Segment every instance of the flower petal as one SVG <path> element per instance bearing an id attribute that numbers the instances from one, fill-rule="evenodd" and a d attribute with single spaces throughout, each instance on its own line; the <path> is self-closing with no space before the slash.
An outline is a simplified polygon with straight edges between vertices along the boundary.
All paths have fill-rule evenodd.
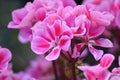
<path id="1" fill-rule="evenodd" d="M 90 12 L 91 18 L 94 22 L 95 21 L 98 25 L 102 26 L 106 26 L 110 25 L 110 24 L 114 17 L 112 14 L 108 13 L 102 13 L 98 11 L 92 11 Z"/>
<path id="2" fill-rule="evenodd" d="M 50 52 L 46 57 L 45 56 L 46 60 L 50 61 L 55 60 L 60 56 L 60 49 L 61 51 L 60 47 L 56 46 L 58 47 L 53 48 L 52 52 Z"/>
<path id="3" fill-rule="evenodd" d="M 109 48 L 113 47 L 113 43 L 108 39 L 104 38 L 101 38 L 97 40 L 92 41 L 94 40 L 89 41 L 91 42 L 97 46 L 99 46 Z"/>
<path id="4" fill-rule="evenodd" d="M 18 38 L 20 42 L 25 43 L 29 42 L 31 40 L 32 34 L 32 30 L 28 27 L 26 28 L 20 29 L 19 35 Z"/>
<path id="5" fill-rule="evenodd" d="M 84 71 L 84 74 L 87 80 L 96 80 L 96 77 L 94 73 L 94 69 L 92 67 L 89 67 L 89 66 L 78 66 L 78 69 L 80 69 L 80 70 Z M 92 68 L 92 71 L 91 71 Z M 92 72 L 93 71 L 93 72 Z"/>
<path id="6" fill-rule="evenodd" d="M 31 47 L 32 51 L 36 53 L 37 54 L 43 54 L 48 51 L 51 47 L 50 42 L 49 42 L 43 38 L 41 37 L 36 36 L 36 37 L 33 38 L 31 42 Z"/>
<path id="7" fill-rule="evenodd" d="M 106 27 L 101 26 L 97 27 L 99 26 L 92 26 L 90 29 L 89 33 L 89 37 L 92 38 L 98 37 L 99 36 L 104 32 L 105 28 Z"/>
<path id="8" fill-rule="evenodd" d="M 57 45 L 61 46 L 59 47 L 66 51 L 68 51 L 69 48 L 71 43 L 71 39 L 67 36 L 62 36 L 60 39 L 59 44 Z"/>
<path id="9" fill-rule="evenodd" d="M 54 23 L 53 27 L 55 32 L 56 37 L 57 36 L 60 36 L 62 32 L 61 27 L 61 21 L 60 20 L 56 20 Z"/>
<path id="10" fill-rule="evenodd" d="M 95 49 L 92 45 L 89 44 L 88 46 L 89 50 L 94 57 L 96 61 L 97 60 L 101 59 L 101 58 L 103 54 L 103 50 L 99 50 Z"/>
<path id="11" fill-rule="evenodd" d="M 38 20 L 43 21 L 46 16 L 46 10 L 43 8 L 39 8 L 35 13 L 35 18 Z"/>
<path id="12" fill-rule="evenodd" d="M 70 6 L 75 7 L 76 5 L 75 1 L 73 0 L 68 0 L 70 1 L 66 0 L 62 0 L 64 6 Z"/>
<path id="13" fill-rule="evenodd" d="M 105 54 L 100 61 L 100 66 L 105 68 L 109 68 L 115 58 L 112 54 Z"/>

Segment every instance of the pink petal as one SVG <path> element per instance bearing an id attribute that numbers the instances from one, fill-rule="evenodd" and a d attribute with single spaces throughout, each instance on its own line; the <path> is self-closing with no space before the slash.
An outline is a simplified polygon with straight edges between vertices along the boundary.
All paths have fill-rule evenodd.
<path id="1" fill-rule="evenodd" d="M 31 42 L 31 47 L 32 51 L 36 53 L 37 54 L 43 54 L 47 52 L 51 47 L 50 42 L 49 42 L 45 39 L 41 37 L 36 36 L 36 37 L 33 38 Z"/>
<path id="2" fill-rule="evenodd" d="M 97 60 L 101 59 L 101 58 L 103 54 L 103 50 L 99 50 L 95 49 L 92 45 L 89 44 L 88 46 L 89 50 L 94 57 L 96 61 Z"/>
<path id="3" fill-rule="evenodd" d="M 76 5 L 75 1 L 73 0 L 62 0 L 64 6 L 70 6 L 75 7 Z"/>
<path id="4" fill-rule="evenodd" d="M 100 61 L 100 66 L 105 68 L 109 68 L 115 58 L 112 54 L 105 54 Z"/>
<path id="5" fill-rule="evenodd" d="M 52 52 L 50 52 L 46 57 L 45 56 L 46 60 L 50 61 L 58 59 L 58 58 L 60 55 L 60 49 L 61 51 L 60 47 L 56 46 L 57 47 L 53 48 Z"/>
<path id="6" fill-rule="evenodd" d="M 8 67 L 8 62 L 11 60 L 12 56 L 11 52 L 6 48 L 0 48 L 0 72 Z"/>
<path id="7" fill-rule="evenodd" d="M 98 26 L 100 27 L 96 26 L 92 26 L 91 28 L 90 26 L 89 36 L 90 38 L 94 38 L 99 36 L 104 32 L 105 28 L 106 27 Z"/>
<path id="8" fill-rule="evenodd" d="M 56 36 L 60 36 L 62 32 L 61 27 L 61 21 L 57 21 L 59 20 L 55 21 L 54 25 L 53 26 Z"/>
<path id="9" fill-rule="evenodd" d="M 26 5 L 24 8 L 20 9 L 18 9 L 12 12 L 12 15 L 13 21 L 8 24 L 8 28 L 13 28 L 18 29 L 23 28 L 27 26 L 31 26 L 33 24 L 31 24 L 34 17 L 34 9 L 33 8 L 29 10 L 25 7 L 28 7 L 29 5 L 29 7 L 33 5 L 29 4 L 31 3 L 27 4 Z"/>
<path id="10" fill-rule="evenodd" d="M 94 73 L 94 69 L 92 67 L 86 66 L 78 66 L 78 69 L 82 70 L 83 72 L 84 70 L 84 74 L 87 80 L 96 80 L 96 75 Z M 91 69 L 92 69 L 92 70 L 91 71 Z M 93 71 L 93 72 L 92 73 L 92 71 Z"/>
<path id="11" fill-rule="evenodd" d="M 44 22 L 37 22 L 33 28 L 32 26 L 33 34 L 33 35 L 37 36 L 36 35 L 40 36 L 45 37 L 49 40 L 54 40 L 55 38 L 54 28 L 48 25 Z"/>
<path id="12" fill-rule="evenodd" d="M 92 41 L 94 40 L 89 41 L 91 42 L 97 46 L 99 46 L 109 48 L 113 47 L 113 44 L 109 39 L 101 38 L 97 40 Z"/>
<path id="13" fill-rule="evenodd" d="M 46 16 L 46 10 L 43 8 L 39 8 L 35 13 L 35 18 L 38 20 L 43 21 Z"/>
<path id="14" fill-rule="evenodd" d="M 67 36 L 62 36 L 60 39 L 59 44 L 57 45 L 61 46 L 59 47 L 66 51 L 68 51 L 71 43 L 71 39 Z"/>
<path id="15" fill-rule="evenodd" d="M 61 18 L 59 16 L 55 14 L 50 14 L 52 15 L 48 15 L 44 20 L 46 22 L 51 25 L 57 20 Z"/>
<path id="16" fill-rule="evenodd" d="M 110 24 L 114 17 L 113 15 L 109 13 L 110 14 L 106 13 L 102 13 L 98 11 L 92 11 L 90 12 L 91 18 L 91 19 L 97 23 L 98 25 L 102 26 L 106 26 L 110 25 Z"/>
<path id="17" fill-rule="evenodd" d="M 13 11 L 12 13 L 12 17 L 13 21 L 12 21 L 8 24 L 8 28 L 21 28 L 21 26 L 19 26 L 19 25 L 22 20 L 27 14 L 27 12 L 25 8 L 21 8 L 23 9 L 18 9 Z"/>
<path id="18" fill-rule="evenodd" d="M 73 38 L 73 34 L 71 28 L 70 30 L 70 26 L 69 28 L 63 20 L 61 27 L 62 29 L 62 35 L 66 35 L 70 37 L 72 39 Z"/>
<path id="19" fill-rule="evenodd" d="M 20 41 L 20 42 L 25 43 L 29 42 L 31 40 L 32 36 L 32 29 L 31 31 L 29 27 L 21 29 L 20 30 L 18 38 Z"/>

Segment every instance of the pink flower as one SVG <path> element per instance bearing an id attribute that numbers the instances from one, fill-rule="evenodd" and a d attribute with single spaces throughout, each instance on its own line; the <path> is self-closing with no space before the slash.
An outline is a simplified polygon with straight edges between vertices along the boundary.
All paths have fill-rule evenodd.
<path id="1" fill-rule="evenodd" d="M 110 72 L 107 70 L 111 65 L 114 59 L 114 56 L 110 54 L 105 54 L 101 59 L 100 64 L 93 66 L 78 66 L 78 70 L 79 69 L 83 71 L 85 76 L 87 80 L 97 80 L 95 79 L 102 80 L 108 80 L 108 79 L 110 76 Z"/>
<path id="2" fill-rule="evenodd" d="M 12 13 L 12 17 L 13 21 L 9 22 L 8 27 L 9 28 L 20 29 L 19 35 L 19 39 L 22 43 L 26 43 L 30 41 L 31 39 L 32 31 L 29 29 L 31 28 L 33 24 L 34 12 L 35 10 L 33 5 L 31 4 L 33 3 L 28 2 L 30 3 L 27 3 L 25 7 L 20 9 L 14 10 Z"/>
<path id="3" fill-rule="evenodd" d="M 34 16 L 33 12 L 34 14 L 34 9 L 32 3 L 28 2 L 30 3 L 27 3 L 25 7 L 20 9 L 14 10 L 12 13 L 12 17 L 13 21 L 12 21 L 8 24 L 8 28 L 12 28 L 19 29 L 23 28 L 27 26 L 31 26 L 32 24 L 32 20 Z"/>
<path id="4" fill-rule="evenodd" d="M 11 60 L 12 56 L 12 55 L 10 51 L 11 50 L 9 50 L 6 48 L 4 48 L 0 47 L 0 72 L 5 71 L 3 70 L 7 69 L 9 61 Z"/>
<path id="5" fill-rule="evenodd" d="M 51 62 L 46 60 L 44 57 L 45 56 L 39 56 L 34 60 L 32 61 L 29 67 L 25 70 L 25 74 L 27 74 L 34 78 L 38 80 L 38 79 L 41 80 L 54 80 L 54 76 L 52 67 L 52 63 Z M 43 63 L 40 63 L 41 62 Z"/>
<path id="6" fill-rule="evenodd" d="M 51 24 L 51 26 L 47 24 L 43 26 L 41 26 L 40 25 L 42 24 L 39 22 L 34 26 L 33 30 L 37 30 L 37 31 L 33 31 L 35 32 L 34 34 L 36 35 L 33 35 L 33 38 L 31 42 L 31 47 L 33 51 L 34 52 L 38 54 L 43 54 L 50 50 L 50 52 L 46 57 L 46 59 L 50 61 L 52 60 L 56 60 L 60 55 L 60 51 L 63 50 L 68 51 L 71 43 L 72 34 L 71 31 L 68 26 L 65 25 L 65 23 L 60 21 L 61 20 L 56 20 L 52 26 Z M 40 27 L 38 31 L 37 28 L 38 30 L 38 27 L 39 25 Z"/>

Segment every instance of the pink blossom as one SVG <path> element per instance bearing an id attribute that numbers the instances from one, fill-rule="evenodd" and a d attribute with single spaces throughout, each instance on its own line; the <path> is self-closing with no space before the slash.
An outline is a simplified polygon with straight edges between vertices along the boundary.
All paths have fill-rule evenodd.
<path id="1" fill-rule="evenodd" d="M 27 26 L 31 26 L 32 24 L 32 20 L 34 16 L 33 17 L 34 9 L 32 3 L 28 2 L 30 3 L 27 3 L 25 7 L 20 9 L 14 10 L 12 13 L 12 17 L 13 21 L 12 21 L 8 24 L 8 28 L 13 28 L 18 29 L 23 28 Z"/>
<path id="2" fill-rule="evenodd" d="M 7 69 L 9 61 L 11 60 L 12 56 L 12 55 L 9 49 L 0 47 L 0 72 L 5 71 L 3 70 Z"/>
<path id="3" fill-rule="evenodd" d="M 43 57 L 45 56 L 38 56 L 36 59 L 31 62 L 30 66 L 26 69 L 25 74 L 27 74 L 32 77 L 38 80 L 38 79 L 41 80 L 54 80 L 54 76 L 52 67 L 52 63 L 48 61 Z M 42 62 L 42 63 L 41 64 L 41 62 Z"/>
<path id="4" fill-rule="evenodd" d="M 100 63 L 100 64 L 93 66 L 78 66 L 78 70 L 79 69 L 83 71 L 85 76 L 87 80 L 97 80 L 95 79 L 102 80 L 108 80 L 108 79 L 110 76 L 110 72 L 107 70 L 111 65 L 114 59 L 114 56 L 110 54 L 106 54 L 101 58 Z"/>
<path id="5" fill-rule="evenodd" d="M 35 34 L 34 36 L 33 34 L 33 38 L 31 42 L 31 47 L 34 52 L 38 54 L 43 54 L 45 53 L 52 48 L 53 48 L 51 52 L 46 56 L 46 59 L 51 61 L 52 60 L 56 60 L 60 55 L 60 51 L 63 50 L 68 51 L 68 50 L 70 46 L 72 36 L 70 35 L 72 35 L 71 31 L 68 26 L 65 25 L 65 23 L 58 20 L 56 21 L 55 21 L 53 25 L 50 25 L 52 26 L 45 24 L 47 25 L 40 27 L 42 28 L 38 30 L 40 31 L 36 31 Z M 39 24 L 42 25 L 38 22 L 34 27 L 35 27 L 35 30 L 38 25 L 39 27 Z"/>
<path id="6" fill-rule="evenodd" d="M 20 29 L 19 35 L 19 39 L 22 43 L 26 43 L 30 41 L 31 39 L 32 31 L 29 29 L 31 28 L 33 24 L 34 12 L 35 10 L 33 5 L 31 4 L 33 3 L 28 2 L 30 3 L 27 3 L 25 7 L 20 9 L 14 10 L 12 13 L 12 17 L 13 21 L 9 22 L 8 27 L 9 28 Z"/>
<path id="7" fill-rule="evenodd" d="M 102 11 L 106 11 L 112 13 L 114 16 L 115 17 L 112 23 L 113 26 L 117 26 L 119 29 L 120 25 L 119 18 L 120 20 L 119 16 L 120 18 L 120 1 L 118 0 L 85 0 L 83 4 L 90 6 L 96 10 Z"/>
<path id="8" fill-rule="evenodd" d="M 93 26 L 94 25 L 90 26 L 89 24 L 86 24 L 87 27 L 86 28 L 87 31 L 86 31 L 85 35 L 81 36 L 81 38 L 79 38 L 83 41 L 80 43 L 79 43 L 75 46 L 77 48 L 78 52 L 79 52 L 79 48 L 78 50 L 79 47 L 77 47 L 76 46 L 80 45 L 81 43 L 83 46 L 81 46 L 81 50 L 82 48 L 85 49 L 83 47 L 85 47 L 86 43 L 88 46 L 88 48 L 92 55 L 94 56 L 95 60 L 99 60 L 102 56 L 103 54 L 103 50 L 99 50 L 94 48 L 93 46 L 98 46 L 108 48 L 114 47 L 113 46 L 112 42 L 108 39 L 104 38 L 97 39 L 97 37 L 98 37 L 104 32 L 105 28 L 106 27 L 99 26 L 101 27 Z M 82 53 L 81 51 L 80 53 Z"/>

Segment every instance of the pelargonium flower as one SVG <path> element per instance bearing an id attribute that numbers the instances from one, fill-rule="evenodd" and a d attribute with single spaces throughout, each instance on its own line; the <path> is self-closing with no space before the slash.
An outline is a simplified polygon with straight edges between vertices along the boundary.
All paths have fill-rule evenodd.
<path id="1" fill-rule="evenodd" d="M 33 29 L 34 33 L 35 32 L 33 36 L 33 38 L 31 42 L 31 47 L 33 51 L 34 52 L 38 54 L 43 54 L 49 51 L 51 52 L 46 56 L 46 59 L 50 61 L 52 60 L 56 60 L 60 55 L 60 52 L 61 50 L 68 51 L 71 43 L 72 33 L 68 26 L 63 22 L 59 20 L 56 20 L 53 25 L 50 25 L 45 23 L 44 27 L 43 25 L 42 27 L 40 22 L 39 22 L 35 25 Z M 36 30 L 38 31 L 34 31 L 34 30 Z M 39 31 L 38 29 L 39 26 Z"/>
<path id="2" fill-rule="evenodd" d="M 110 76 L 110 71 L 109 73 L 108 69 L 111 65 L 114 59 L 114 56 L 110 54 L 106 54 L 101 58 L 100 63 L 100 64 L 93 66 L 78 66 L 78 70 L 79 69 L 83 71 L 85 76 L 87 80 L 97 80 L 95 79 L 102 80 L 108 80 Z"/>
<path id="3" fill-rule="evenodd" d="M 9 49 L 0 47 L 0 72 L 5 71 L 3 70 L 7 69 L 9 61 L 11 60 L 12 56 L 12 55 Z"/>
<path id="4" fill-rule="evenodd" d="M 103 53 L 103 50 L 99 50 L 94 48 L 93 46 L 98 46 L 102 47 L 109 48 L 113 47 L 113 45 L 111 41 L 109 39 L 103 38 L 95 39 L 98 37 L 104 32 L 105 28 L 106 27 L 100 26 L 100 27 L 92 25 L 91 27 L 89 24 L 86 24 L 87 28 L 85 29 L 87 29 L 86 34 L 82 36 L 79 38 L 78 37 L 78 41 L 80 38 L 81 42 L 81 43 L 76 44 L 74 48 L 74 50 L 77 50 L 74 52 L 78 52 L 80 56 L 82 52 L 80 52 L 82 48 L 83 50 L 83 46 L 84 48 L 87 44 L 89 50 L 96 60 L 98 60 L 102 57 Z"/>
<path id="5" fill-rule="evenodd" d="M 12 17 L 13 21 L 9 22 L 8 27 L 9 28 L 19 29 L 20 30 L 18 38 L 21 41 L 19 42 L 25 43 L 29 42 L 31 40 L 32 36 L 32 30 L 29 28 L 33 27 L 34 24 L 38 21 L 43 21 L 45 17 L 52 13 L 54 13 L 60 8 L 68 5 L 73 6 L 75 6 L 76 5 L 74 1 L 72 0 L 68 1 L 64 0 L 53 0 L 55 1 L 51 0 L 34 0 L 33 3 L 29 2 L 26 4 L 24 8 L 18 9 L 13 11 L 12 13 Z"/>

